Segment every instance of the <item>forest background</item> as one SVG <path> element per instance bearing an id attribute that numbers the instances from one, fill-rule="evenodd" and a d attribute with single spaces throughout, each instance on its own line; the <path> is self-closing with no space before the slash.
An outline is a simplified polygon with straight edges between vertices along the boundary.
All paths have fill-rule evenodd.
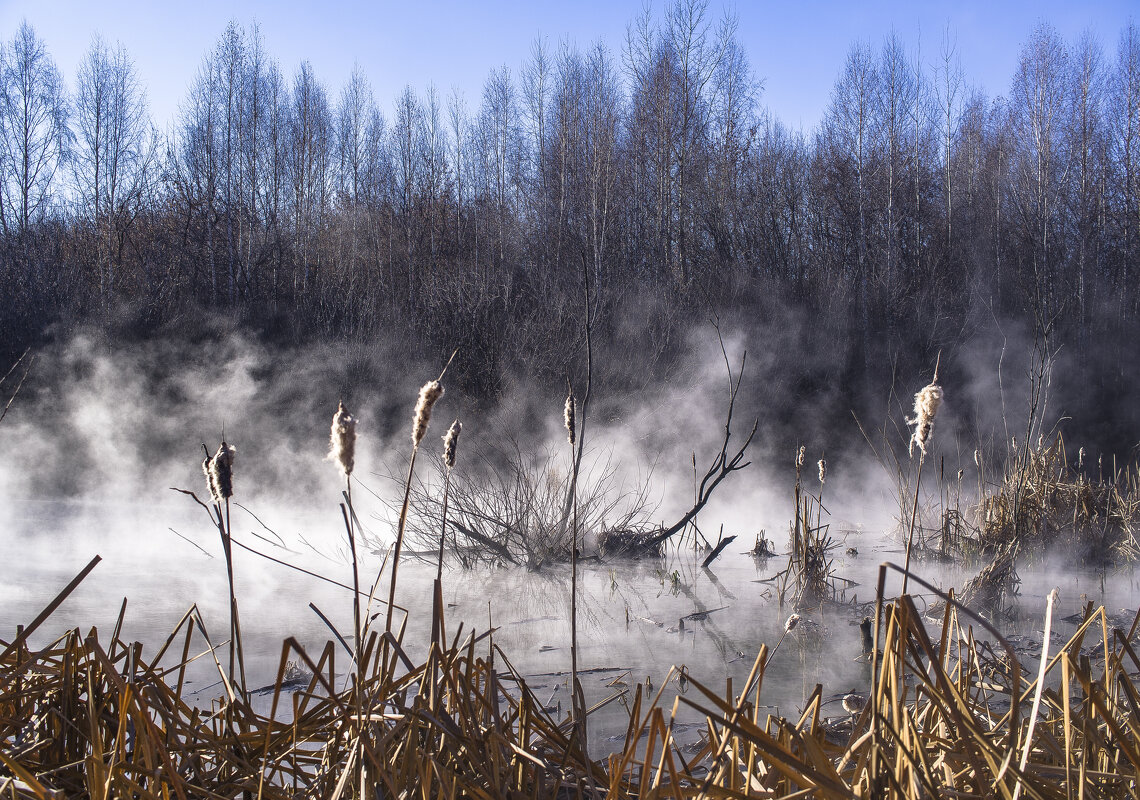
<path id="1" fill-rule="evenodd" d="M 818 430 L 852 429 L 850 413 L 881 420 L 891 386 L 904 396 L 926 382 L 939 352 L 945 384 L 966 383 L 971 370 L 1004 366 L 1008 385 L 1022 380 L 1034 361 L 1047 363 L 1057 410 L 1095 451 L 1127 456 L 1140 438 L 1136 355 L 1140 240 L 1140 30 L 1130 21 L 1107 44 L 1088 34 L 1069 41 L 1043 21 L 1023 44 L 1007 93 L 991 98 L 970 85 L 949 32 L 926 52 L 911 51 L 896 34 L 852 45 L 819 126 L 808 132 L 787 127 L 763 106 L 763 79 L 754 75 L 730 14 L 719 18 L 700 0 L 683 0 L 633 19 L 621 49 L 536 40 L 524 65 L 491 70 L 478 97 L 408 84 L 385 114 L 361 68 L 341 87 L 328 87 L 306 61 L 294 70 L 277 63 L 256 24 L 229 23 L 206 55 L 171 127 L 160 133 L 148 111 L 144 81 L 124 47 L 95 37 L 74 76 L 60 74 L 45 43 L 27 23 L 4 36 L 0 61 L 0 361 L 11 364 L 25 349 L 58 346 L 82 330 L 119 344 L 172 339 L 204 348 L 236 332 L 283 352 L 331 342 L 347 355 L 344 381 L 359 388 L 420 361 L 443 362 L 458 347 L 450 381 L 474 404 L 493 404 L 514 382 L 539 382 L 556 395 L 583 372 L 588 288 L 597 388 L 616 397 L 673 379 L 691 345 L 690 331 L 716 320 L 762 359 L 769 428 L 802 435 L 786 425 L 810 401 Z M 367 355 L 380 342 L 387 361 Z"/>

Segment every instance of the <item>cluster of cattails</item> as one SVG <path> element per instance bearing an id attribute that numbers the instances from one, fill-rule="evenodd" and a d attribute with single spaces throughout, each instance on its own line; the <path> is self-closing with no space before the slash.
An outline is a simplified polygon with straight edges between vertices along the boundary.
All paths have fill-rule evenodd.
<path id="1" fill-rule="evenodd" d="M 426 433 L 430 420 L 432 408 L 444 393 L 443 385 L 436 379 L 427 383 L 421 388 L 415 410 L 413 430 L 413 443 L 417 448 Z"/>
<path id="2" fill-rule="evenodd" d="M 237 450 L 223 440 L 216 453 L 212 456 L 208 452 L 203 462 L 202 466 L 207 482 L 208 491 L 213 502 L 221 504 L 233 495 L 232 472 L 234 457 Z"/>
<path id="3" fill-rule="evenodd" d="M 350 414 L 341 401 L 331 425 L 329 458 L 337 463 L 342 473 L 347 477 L 351 475 L 354 467 L 354 457 L 356 433 L 356 419 Z"/>
<path id="4" fill-rule="evenodd" d="M 926 455 L 935 418 L 943 399 L 943 390 L 936 382 L 932 382 L 914 395 L 914 417 L 907 420 L 907 424 L 914 428 L 910 442 L 909 452 L 912 456 L 915 445 L 919 448 L 922 458 Z"/>
<path id="5" fill-rule="evenodd" d="M 572 446 L 576 443 L 576 427 L 575 404 L 575 399 L 572 388 L 570 388 L 565 402 L 564 411 L 564 422 L 568 435 L 569 444 Z"/>
<path id="6" fill-rule="evenodd" d="M 454 467 L 455 463 L 457 444 L 459 436 L 462 430 L 462 425 L 457 418 L 451 425 L 443 438 L 444 446 L 444 462 L 446 467 L 449 471 Z"/>

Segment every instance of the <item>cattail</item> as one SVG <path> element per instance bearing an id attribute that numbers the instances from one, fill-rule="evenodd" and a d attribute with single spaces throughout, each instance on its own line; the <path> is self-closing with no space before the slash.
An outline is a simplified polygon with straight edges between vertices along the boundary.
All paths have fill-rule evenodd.
<path id="1" fill-rule="evenodd" d="M 806 456 L 806 446 L 801 445 L 798 450 L 796 458 L 796 465 L 797 469 L 802 467 L 804 465 Z"/>
<path id="2" fill-rule="evenodd" d="M 354 467 L 354 460 L 356 419 L 348 413 L 341 401 L 332 422 L 330 438 L 330 452 L 328 457 L 336 462 L 345 476 L 350 476 Z"/>
<path id="3" fill-rule="evenodd" d="M 424 436 L 429 425 L 432 408 L 444 393 L 444 388 L 437 379 L 424 384 L 420 391 L 415 411 L 413 431 L 413 444 L 418 447 Z"/>
<path id="4" fill-rule="evenodd" d="M 799 614 L 793 613 L 787 619 L 784 628 L 784 634 L 788 633 L 794 629 L 798 624 L 801 618 Z"/>
<path id="5" fill-rule="evenodd" d="M 211 499 L 216 500 L 219 495 L 213 472 L 211 468 L 211 463 L 213 458 L 204 444 L 203 447 L 206 451 L 206 455 L 202 463 L 202 469 L 206 479 L 208 492 Z"/>
<path id="6" fill-rule="evenodd" d="M 575 399 L 571 388 L 566 399 L 564 409 L 564 421 L 568 434 L 568 441 L 571 446 L 575 445 L 576 436 Z"/>
<path id="7" fill-rule="evenodd" d="M 821 458 L 818 462 L 818 473 L 819 481 L 822 485 L 825 483 L 827 467 L 827 463 L 826 460 Z"/>
<path id="8" fill-rule="evenodd" d="M 444 460 L 446 468 L 450 470 L 454 467 L 456 454 L 457 442 L 463 426 L 457 418 L 451 425 L 443 438 L 444 446 Z"/>
<path id="9" fill-rule="evenodd" d="M 974 454 L 974 461 L 979 470 L 982 468 L 982 455 L 980 449 L 975 449 Z"/>
<path id="10" fill-rule="evenodd" d="M 214 455 L 209 461 L 209 481 L 213 499 L 218 504 L 233 496 L 232 475 L 232 468 L 236 449 L 232 446 L 223 441 Z"/>
<path id="11" fill-rule="evenodd" d="M 958 473 L 958 482 L 961 483 L 964 477 L 964 470 L 959 468 Z"/>
<path id="12" fill-rule="evenodd" d="M 1085 449 L 1083 446 L 1079 449 L 1078 458 L 1078 470 L 1083 469 L 1083 464 L 1085 457 Z"/>
<path id="13" fill-rule="evenodd" d="M 914 446 L 918 445 L 922 458 L 926 455 L 935 417 L 943 400 L 943 390 L 938 384 L 933 382 L 915 394 L 914 405 L 914 418 L 907 420 L 907 424 L 914 427 L 910 443 L 909 453 L 913 455 Z"/>

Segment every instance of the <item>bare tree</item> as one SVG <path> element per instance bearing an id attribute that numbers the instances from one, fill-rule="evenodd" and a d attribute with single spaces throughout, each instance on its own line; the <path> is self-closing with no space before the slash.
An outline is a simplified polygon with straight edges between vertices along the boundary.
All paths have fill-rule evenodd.
<path id="1" fill-rule="evenodd" d="M 424 133 L 424 120 L 422 104 L 411 86 L 406 86 L 397 101 L 393 132 L 393 156 L 395 164 L 395 186 L 397 209 L 403 227 L 406 261 L 408 302 L 413 305 L 415 297 L 415 273 L 413 261 L 413 244 L 417 196 L 422 179 L 424 160 L 422 156 Z"/>
<path id="2" fill-rule="evenodd" d="M 455 208 L 455 238 L 457 250 L 462 246 L 463 238 L 462 214 L 465 197 L 464 190 L 465 184 L 469 186 L 466 178 L 470 168 L 470 160 L 466 147 L 468 135 L 468 118 L 465 101 L 462 92 L 457 88 L 453 88 L 448 98 L 448 117 L 451 130 L 452 158 L 454 169 L 455 192 L 454 196 Z"/>
<path id="3" fill-rule="evenodd" d="M 423 190 L 425 198 L 430 270 L 435 270 L 437 254 L 436 232 L 439 222 L 439 204 L 446 190 L 447 163 L 446 130 L 444 125 L 438 92 L 434 85 L 429 85 L 426 93 L 424 109 L 424 129 L 423 148 L 424 170 Z M 442 221 L 446 224 L 446 214 Z"/>
<path id="4" fill-rule="evenodd" d="M 536 204 L 531 211 L 538 225 L 546 225 L 549 219 L 546 159 L 548 154 L 548 108 L 552 94 L 552 67 L 546 43 L 542 37 L 536 37 L 532 44 L 530 57 L 522 70 L 521 81 L 525 123 L 529 140 L 530 167 L 527 179 L 532 188 L 530 195 Z M 539 242 L 539 259 L 544 262 L 547 256 L 546 242 Z"/>
<path id="5" fill-rule="evenodd" d="M 291 197 L 295 243 L 295 269 L 293 277 L 293 291 L 302 295 L 308 292 L 310 279 L 319 268 L 320 251 L 317 240 L 329 207 L 331 192 L 332 119 L 325 90 L 316 78 L 309 63 L 302 62 L 294 79 L 289 122 L 289 142 Z"/>
<path id="6" fill-rule="evenodd" d="M 356 63 L 348 82 L 342 91 L 337 113 L 335 185 L 341 211 L 349 216 L 348 248 L 349 252 L 347 265 L 350 283 L 354 280 L 358 268 L 360 223 L 365 201 L 371 145 L 370 123 L 377 111 L 371 88 L 360 66 Z"/>
<path id="7" fill-rule="evenodd" d="M 1126 319 L 1135 316 L 1137 309 L 1136 266 L 1140 253 L 1140 31 L 1134 22 L 1130 22 L 1120 36 L 1117 51 L 1117 58 L 1109 89 L 1107 118 L 1110 126 L 1110 155 L 1114 177 L 1113 206 L 1114 228 L 1119 231 L 1120 249 L 1116 259 L 1117 265 L 1110 290 L 1119 300 L 1121 316 Z"/>
<path id="8" fill-rule="evenodd" d="M 11 41 L 0 47 L 0 223 L 6 236 L 16 236 L 23 240 L 25 255 L 27 251 L 27 236 L 30 226 L 44 216 L 51 207 L 55 176 L 68 155 L 67 106 L 62 78 L 44 45 L 27 22 L 23 22 Z"/>
<path id="9" fill-rule="evenodd" d="M 1032 281 L 1029 287 L 1039 328 L 1045 330 L 1050 327 L 1058 311 L 1057 261 L 1059 248 L 1054 245 L 1062 227 L 1059 215 L 1070 160 L 1063 135 L 1068 106 L 1066 73 L 1069 67 L 1068 49 L 1053 27 L 1041 23 L 1022 50 L 1011 93 L 1011 119 L 1019 148 L 1016 154 L 1016 186 L 1012 194 L 1021 225 L 1021 233 L 1029 259 L 1028 268 Z"/>
<path id="10" fill-rule="evenodd" d="M 889 291 L 894 289 L 898 259 L 898 204 L 895 199 L 903 184 L 905 163 L 908 159 L 907 148 L 907 118 L 917 92 L 913 70 L 908 62 L 901 40 L 893 31 L 884 42 L 880 56 L 876 86 L 876 112 L 879 145 L 882 149 L 885 172 L 885 208 L 884 279 Z"/>
<path id="11" fill-rule="evenodd" d="M 1102 51 L 1099 44 L 1087 31 L 1079 41 L 1074 52 L 1072 104 L 1067 147 L 1072 159 L 1070 205 L 1066 216 L 1075 235 L 1077 330 L 1082 345 L 1086 333 L 1088 300 L 1087 276 L 1090 266 L 1089 261 L 1098 262 L 1099 221 L 1104 182 L 1099 178 L 1103 173 L 1102 157 L 1106 148 L 1103 126 L 1102 109 L 1105 80 Z"/>
<path id="12" fill-rule="evenodd" d="M 945 229 L 946 233 L 945 244 L 948 254 L 951 249 L 953 212 L 952 197 L 952 174 L 953 150 L 960 111 L 960 96 L 962 85 L 962 71 L 956 42 L 948 27 L 944 31 L 940 51 L 940 64 L 936 67 L 937 83 L 936 93 L 940 114 L 940 146 L 943 164 L 943 188 Z"/>
<path id="13" fill-rule="evenodd" d="M 520 176 L 522 143 L 516 93 L 509 68 L 504 66 L 492 71 L 484 86 L 480 125 L 487 184 L 496 213 L 498 261 L 501 270 L 505 263 L 509 238 L 508 219 L 514 218 Z"/>
<path id="14" fill-rule="evenodd" d="M 105 303 L 114 288 L 127 232 L 143 208 L 157 148 L 157 137 L 150 124 L 145 98 L 132 62 L 122 45 L 111 49 L 97 36 L 79 67 L 73 116 L 75 140 L 71 164 L 80 216 L 91 226 L 96 238 L 96 262 L 99 296 Z"/>
<path id="15" fill-rule="evenodd" d="M 873 115 L 878 77 L 870 48 L 864 43 L 857 43 L 848 54 L 844 69 L 834 88 L 831 103 L 823 125 L 823 137 L 831 158 L 844 174 L 851 172 L 854 186 L 845 186 L 846 181 L 836 183 L 837 190 L 848 198 L 844 203 L 848 208 L 847 238 L 854 253 L 855 270 L 851 277 L 855 286 L 862 329 L 864 360 L 870 357 L 870 285 L 873 266 L 868 256 L 867 226 L 869 195 L 875 165 L 872 156 Z"/>

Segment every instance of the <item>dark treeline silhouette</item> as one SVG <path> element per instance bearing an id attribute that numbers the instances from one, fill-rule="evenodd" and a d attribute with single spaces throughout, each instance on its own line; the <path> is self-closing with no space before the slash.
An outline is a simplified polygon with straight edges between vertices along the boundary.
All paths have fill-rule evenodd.
<path id="1" fill-rule="evenodd" d="M 206 55 L 170 134 L 160 135 L 149 120 L 142 83 L 126 51 L 96 39 L 68 89 L 42 41 L 24 24 L 0 52 L 0 343 L 6 354 L 84 324 L 136 336 L 192 329 L 193 320 L 219 317 L 278 342 L 391 337 L 433 354 L 461 346 L 461 379 L 475 395 L 492 396 L 509 369 L 561 379 L 582 335 L 584 279 L 597 299 L 597 336 L 648 365 L 669 365 L 689 324 L 716 315 L 741 321 L 800 315 L 832 353 L 824 374 L 795 384 L 801 393 L 825 377 L 855 388 L 871 374 L 880 385 L 900 357 L 929 368 L 937 350 L 953 355 L 989 320 L 1017 320 L 1049 348 L 1082 354 L 1078 362 L 1117 365 L 1085 376 L 1106 393 L 1123 387 L 1137 334 L 1140 239 L 1140 33 L 1131 22 L 1108 49 L 1088 35 L 1070 43 L 1042 23 L 1024 44 L 1007 95 L 993 99 L 971 89 L 948 36 L 936 53 L 909 52 L 897 37 L 851 47 L 822 122 L 810 135 L 790 129 L 767 113 L 731 18 L 713 19 L 701 0 L 680 0 L 657 17 L 634 19 L 621 52 L 536 42 L 521 70 L 492 70 L 479 97 L 406 87 L 385 116 L 360 69 L 338 90 L 324 85 L 306 61 L 289 75 L 270 55 L 257 27 L 231 23 Z"/>

